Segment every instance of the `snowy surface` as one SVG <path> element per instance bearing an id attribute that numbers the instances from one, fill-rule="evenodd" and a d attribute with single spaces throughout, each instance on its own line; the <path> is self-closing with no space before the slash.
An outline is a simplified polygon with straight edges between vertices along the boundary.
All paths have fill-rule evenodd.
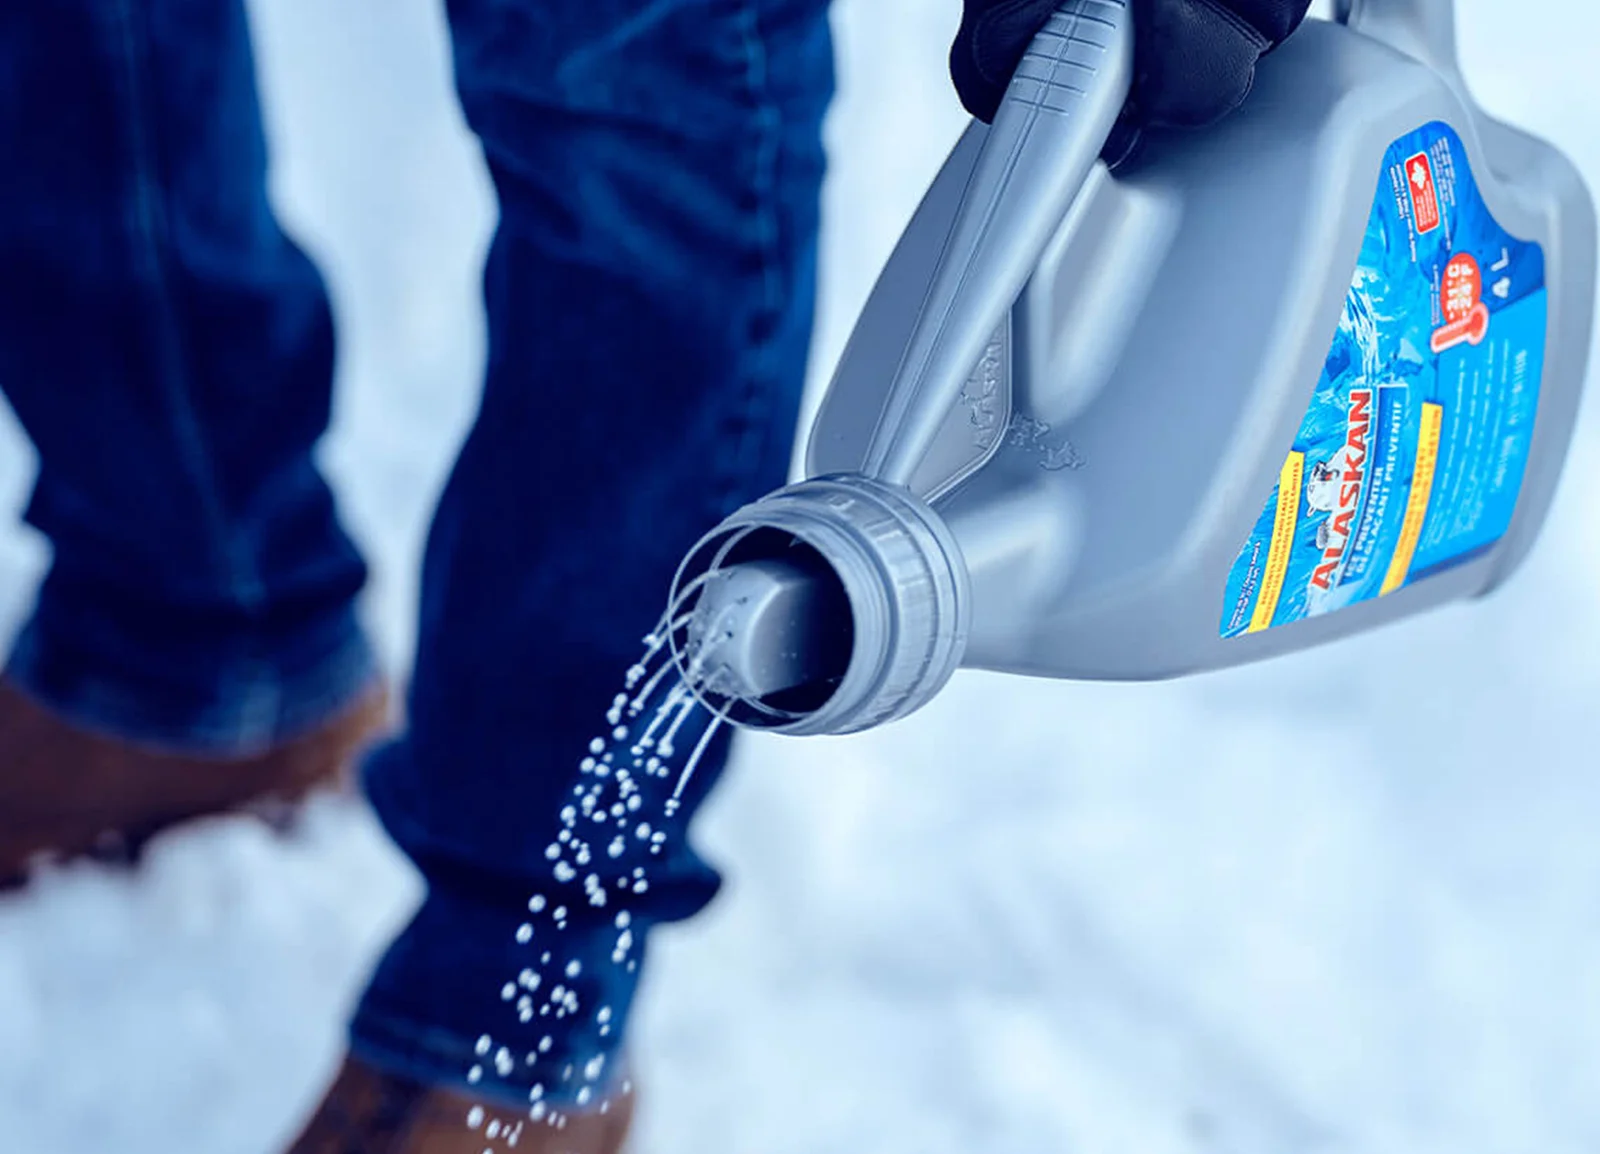
<path id="1" fill-rule="evenodd" d="M 1302 658 L 1164 687 L 1071 686 L 967 676 L 922 715 L 889 730 L 840 742 L 751 741 L 700 824 L 702 841 L 732 875 L 727 894 L 702 920 L 660 936 L 636 1037 L 647 1096 L 638 1149 L 654 1154 L 1015 1152 L 1578 1151 L 1600 1145 L 1600 775 L 1593 749 L 1600 698 L 1600 447 L 1592 403 L 1550 528 L 1524 575 L 1500 596 Z M 274 1154 L 337 1058 L 342 1014 L 383 942 L 416 898 L 416 881 L 355 803 L 323 802 L 289 839 L 231 820 L 166 837 L 137 876 L 78 866 L 0 902 L 0 1150 L 22 1154 Z M 256 12 L 284 214 L 331 273 L 344 334 L 338 423 L 326 453 L 349 516 L 378 567 L 369 609 L 391 661 L 405 658 L 423 518 L 471 408 L 482 343 L 474 272 L 493 214 L 483 176 L 449 97 L 439 11 L 427 0 L 272 0 Z M 951 2 L 846 0 L 817 367 L 825 370 L 894 235 L 961 121 L 941 73 Z M 1559 142 L 1600 188 L 1600 92 L 1591 63 L 1600 17 L 1577 0 L 1469 0 L 1462 9 L 1467 74 L 1490 108 Z M 0 631 L 14 624 L 44 557 L 37 540 L 0 531 Z M 0 428 L 0 509 L 21 507 L 32 463 L 10 426 Z"/>

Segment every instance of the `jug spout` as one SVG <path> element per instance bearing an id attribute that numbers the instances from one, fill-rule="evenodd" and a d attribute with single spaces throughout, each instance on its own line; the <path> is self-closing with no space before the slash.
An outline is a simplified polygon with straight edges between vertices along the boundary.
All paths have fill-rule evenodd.
<path id="1" fill-rule="evenodd" d="M 971 614 L 970 582 L 959 548 L 940 515 L 906 489 L 857 474 L 817 478 L 779 491 L 733 514 L 694 548 L 680 569 L 672 596 L 672 652 L 683 680 L 709 707 L 743 725 L 793 734 L 838 734 L 867 729 L 913 712 L 940 691 L 964 658 Z"/>

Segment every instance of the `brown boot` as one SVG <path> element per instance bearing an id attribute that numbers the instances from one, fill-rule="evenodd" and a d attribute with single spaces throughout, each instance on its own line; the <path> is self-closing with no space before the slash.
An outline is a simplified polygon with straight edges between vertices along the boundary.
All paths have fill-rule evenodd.
<path id="1" fill-rule="evenodd" d="M 625 1142 L 635 1105 L 629 1085 L 602 1104 L 577 1113 L 557 1114 L 504 1107 L 449 1090 L 428 1086 L 380 1071 L 354 1057 L 348 1057 L 317 1112 L 287 1154 L 483 1154 L 509 1150 L 519 1154 L 619 1154 Z"/>
<path id="2" fill-rule="evenodd" d="M 0 887 L 24 881 L 30 860 L 40 855 L 68 858 L 89 854 L 125 856 L 163 828 L 202 815 L 249 810 L 273 819 L 318 786 L 340 784 L 354 755 L 385 728 L 388 696 L 377 686 L 320 727 L 258 755 L 236 758 L 207 758 L 148 748 L 87 731 L 43 708 L 6 681 L 0 679 Z"/>

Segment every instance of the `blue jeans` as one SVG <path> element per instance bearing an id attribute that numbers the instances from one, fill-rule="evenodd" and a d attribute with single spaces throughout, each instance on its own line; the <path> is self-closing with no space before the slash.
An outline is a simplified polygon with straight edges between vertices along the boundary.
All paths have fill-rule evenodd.
<path id="1" fill-rule="evenodd" d="M 826 0 L 448 0 L 458 90 L 497 187 L 502 215 L 484 275 L 491 349 L 480 411 L 434 516 L 424 567 L 418 656 L 408 692 L 408 732 L 370 757 L 363 780 L 386 829 L 428 878 L 426 903 L 379 965 L 352 1024 L 353 1049 L 381 1065 L 436 1083 L 483 1076 L 476 1090 L 524 1102 L 535 1085 L 556 1102 L 583 1081 L 569 1070 L 620 1045 L 638 965 L 615 965 L 617 904 L 597 910 L 545 860 L 559 811 L 686 548 L 721 515 L 784 480 L 809 339 L 822 160 L 820 124 L 832 87 Z M 53 561 L 9 660 L 8 677 L 59 712 L 97 730 L 213 754 L 252 752 L 317 725 L 349 703 L 376 675 L 352 606 L 366 575 L 311 455 L 327 423 L 335 336 L 321 277 L 272 219 L 248 32 L 239 0 L 56 0 L 0 8 L 0 382 L 42 458 L 27 518 L 53 545 Z M 634 964 L 651 925 L 692 915 L 714 895 L 717 876 L 686 844 L 683 828 L 727 753 L 722 741 L 702 765 L 639 894 L 628 889 Z M 523 1022 L 503 988 L 547 953 L 582 972 L 565 982 L 585 1011 Z M 618 857 L 596 855 L 601 885 L 629 888 L 647 841 Z M 518 940 L 534 892 L 571 911 L 561 929 L 545 916 L 532 943 Z"/>

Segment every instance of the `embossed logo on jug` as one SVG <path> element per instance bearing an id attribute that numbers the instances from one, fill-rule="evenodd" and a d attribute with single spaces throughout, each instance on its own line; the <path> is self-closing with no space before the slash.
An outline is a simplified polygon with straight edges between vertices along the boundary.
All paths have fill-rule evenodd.
<path id="1" fill-rule="evenodd" d="M 1002 426 L 1003 410 L 1000 394 L 1004 378 L 1006 350 L 1006 331 L 1003 325 L 987 345 L 981 359 L 961 391 L 961 400 L 968 410 L 969 421 L 974 431 L 974 442 L 977 448 L 987 451 L 996 446 L 1005 431 Z"/>
<path id="2" fill-rule="evenodd" d="M 966 409 L 976 448 L 986 453 L 1002 443 L 1037 456 L 1041 467 L 1049 471 L 1084 468 L 1086 461 L 1065 434 L 1054 432 L 1051 425 L 1022 413 L 1013 414 L 1007 423 L 1005 398 L 1002 391 L 1007 382 L 1009 327 L 1003 323 L 986 346 L 983 356 L 962 388 L 959 398 Z"/>
<path id="3" fill-rule="evenodd" d="M 1064 433 L 1053 433 L 1051 425 L 1021 413 L 1014 415 L 1009 425 L 1007 439 L 1010 446 L 1038 455 L 1041 467 L 1048 471 L 1075 470 L 1083 468 L 1088 463 Z"/>

